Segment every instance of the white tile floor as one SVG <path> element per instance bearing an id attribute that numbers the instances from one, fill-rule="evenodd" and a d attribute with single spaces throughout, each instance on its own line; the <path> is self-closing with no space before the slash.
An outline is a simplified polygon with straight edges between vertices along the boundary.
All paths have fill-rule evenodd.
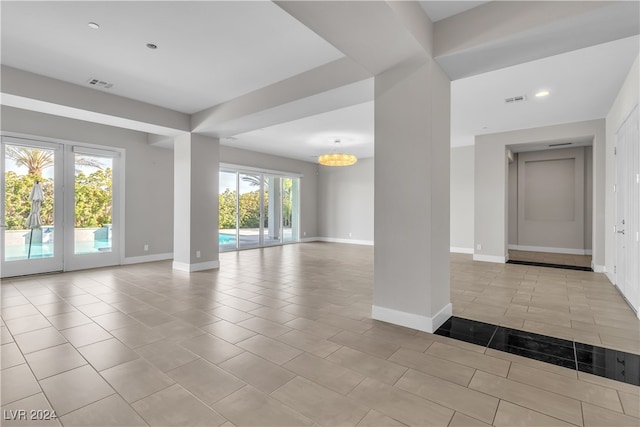
<path id="1" fill-rule="evenodd" d="M 370 320 L 373 250 L 369 247 L 321 243 L 312 243 L 221 254 L 221 270 L 187 274 L 171 270 L 169 261 L 2 281 L 1 370 L 3 426 L 20 425 L 110 426 L 167 425 L 332 425 L 387 426 L 406 425 L 532 425 L 639 426 L 640 388 L 450 339 Z M 601 274 L 473 262 L 468 255 L 452 255 L 452 299 L 456 315 L 562 337 L 569 337 L 638 353 L 639 321 Z M 29 420 L 31 415 L 43 418 L 54 409 L 58 419 Z M 20 414 L 24 409 L 26 420 L 8 419 Z"/>

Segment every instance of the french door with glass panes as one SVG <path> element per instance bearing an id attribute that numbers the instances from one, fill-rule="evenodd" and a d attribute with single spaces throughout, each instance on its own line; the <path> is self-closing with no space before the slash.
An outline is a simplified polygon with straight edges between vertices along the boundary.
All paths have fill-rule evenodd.
<path id="1" fill-rule="evenodd" d="M 39 141 L 29 139 L 3 136 L 1 151 L 1 194 L 0 215 L 2 219 L 0 237 L 0 277 L 6 277 L 120 264 L 121 230 L 121 212 L 119 171 L 121 159 L 119 151 L 103 150 L 62 143 Z"/>

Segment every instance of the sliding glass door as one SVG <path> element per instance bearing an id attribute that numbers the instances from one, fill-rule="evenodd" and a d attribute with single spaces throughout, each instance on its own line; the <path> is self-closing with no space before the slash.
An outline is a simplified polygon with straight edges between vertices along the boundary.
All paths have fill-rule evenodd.
<path id="1" fill-rule="evenodd" d="M 233 170 L 224 169 L 220 171 L 219 200 L 219 247 L 221 251 L 237 249 L 244 249 L 289 243 L 298 241 L 298 196 L 299 178 L 279 175 L 264 172 Z"/>

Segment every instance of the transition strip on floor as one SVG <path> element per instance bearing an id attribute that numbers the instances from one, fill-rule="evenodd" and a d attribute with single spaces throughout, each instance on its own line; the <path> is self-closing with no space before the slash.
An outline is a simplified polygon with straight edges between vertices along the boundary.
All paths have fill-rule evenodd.
<path id="1" fill-rule="evenodd" d="M 511 259 L 505 262 L 508 264 L 514 264 L 532 266 L 554 268 L 563 269 L 593 272 L 592 268 L 588 267 L 578 266 L 565 265 L 561 264 L 543 263 L 530 261 L 512 260 Z"/>
<path id="2" fill-rule="evenodd" d="M 575 370 L 634 385 L 640 386 L 640 355 L 615 350 L 514 329 L 472 320 L 456 317 L 452 317 L 436 330 L 435 334 L 506 352 Z"/>

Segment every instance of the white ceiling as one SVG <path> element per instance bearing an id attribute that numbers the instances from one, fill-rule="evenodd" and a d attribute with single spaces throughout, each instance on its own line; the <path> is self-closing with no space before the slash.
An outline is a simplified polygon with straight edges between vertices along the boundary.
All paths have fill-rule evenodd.
<path id="1" fill-rule="evenodd" d="M 474 135 L 484 134 L 602 118 L 606 115 L 640 49 L 639 40 L 636 36 L 522 64 L 452 82 L 452 104 L 451 131 L 452 147 L 474 144 Z M 505 98 L 526 94 L 526 102 L 511 104 L 504 103 Z M 534 94 L 543 89 L 550 92 L 549 96 L 537 99 Z"/>
<path id="2" fill-rule="evenodd" d="M 432 21 L 436 22 L 449 17 L 481 5 L 489 2 L 487 1 L 470 1 L 451 0 L 447 1 L 421 1 L 419 2 L 422 7 L 427 13 Z"/>
<path id="3" fill-rule="evenodd" d="M 10 2 L 2 1 L 2 64 L 84 86 L 91 76 L 115 84 L 108 92 L 187 113 L 199 111 L 343 57 L 342 53 L 270 1 L 118 2 Z M 475 135 L 604 117 L 638 53 L 638 36 L 513 66 L 452 82 L 452 146 L 472 144 Z M 235 140 L 223 139 L 222 144 L 309 161 L 332 148 L 332 139 L 341 138 L 343 149 L 364 158 L 373 156 L 374 115 L 372 102 L 363 102 L 373 98 L 372 83 L 354 84 L 350 90 L 341 88 L 274 108 L 270 113 L 284 117 L 311 116 L 237 135 Z M 420 3 L 433 20 L 440 20 L 487 2 L 429 1 Z M 503 98 L 525 94 L 529 101 L 514 105 L 505 105 Z M 552 94 L 543 100 L 532 97 L 538 89 L 548 89 Z M 91 20 L 101 25 L 100 30 L 91 30 L 87 25 Z M 153 52 L 144 46 L 150 42 L 160 47 Z M 257 121 L 267 113 L 263 112 L 248 119 Z M 348 107 L 327 111 L 337 105 Z M 301 113 L 291 115 L 291 108 Z"/>
<path id="4" fill-rule="evenodd" d="M 334 139 L 340 139 L 340 149 L 355 155 L 359 158 L 366 158 L 373 157 L 374 153 L 373 131 L 374 127 L 374 106 L 372 101 L 328 112 L 238 135 L 231 139 L 227 138 L 221 141 L 224 145 L 314 162 L 318 155 L 328 153 L 335 149 Z"/>
<path id="5" fill-rule="evenodd" d="M 111 93 L 186 113 L 196 112 L 340 58 L 344 55 L 273 3 L 268 1 L 116 2 L 73 1 L 69 2 L 10 2 L 2 1 L 2 64 L 84 86 L 89 78 L 97 78 L 114 84 Z M 88 22 L 97 22 L 101 29 L 95 30 L 88 27 Z M 146 43 L 156 43 L 158 50 L 147 49 Z"/>

